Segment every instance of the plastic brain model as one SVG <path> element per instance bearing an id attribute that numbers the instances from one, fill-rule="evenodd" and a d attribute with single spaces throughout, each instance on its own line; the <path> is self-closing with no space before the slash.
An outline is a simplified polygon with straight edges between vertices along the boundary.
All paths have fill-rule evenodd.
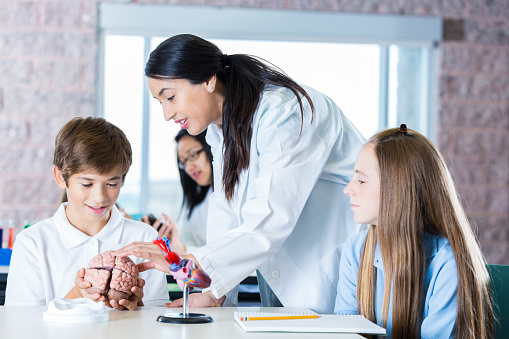
<path id="1" fill-rule="evenodd" d="M 85 291 L 90 294 L 99 293 L 107 297 L 108 300 L 114 300 L 118 301 L 122 299 L 128 299 L 132 294 L 131 290 L 133 286 L 136 286 L 138 282 L 139 272 L 138 268 L 134 262 L 128 257 L 120 257 L 112 255 L 112 251 L 107 251 L 96 256 L 90 261 L 89 266 L 85 271 L 85 275 L 84 280 L 93 284 Z"/>

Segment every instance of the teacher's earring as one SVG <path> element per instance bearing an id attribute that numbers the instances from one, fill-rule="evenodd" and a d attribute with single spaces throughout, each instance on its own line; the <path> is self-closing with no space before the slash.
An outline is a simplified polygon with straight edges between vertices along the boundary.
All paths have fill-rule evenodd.
<path id="1" fill-rule="evenodd" d="M 211 90 L 215 89 L 213 88 L 215 87 L 211 87 Z"/>

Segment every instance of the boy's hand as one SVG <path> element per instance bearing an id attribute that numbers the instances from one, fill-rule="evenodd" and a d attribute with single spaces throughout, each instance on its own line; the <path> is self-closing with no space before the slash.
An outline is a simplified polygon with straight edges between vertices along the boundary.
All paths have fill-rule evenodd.
<path id="1" fill-rule="evenodd" d="M 109 303 L 106 303 L 106 306 L 120 310 L 129 309 L 127 310 L 133 311 L 137 309 L 137 306 L 144 306 L 142 299 L 144 295 L 143 286 L 144 288 L 145 283 L 144 279 L 138 277 L 138 285 L 132 287 L 131 291 L 133 294 L 127 299 L 122 299 L 118 301 L 118 302 L 114 300 L 110 300 Z"/>
<path id="2" fill-rule="evenodd" d="M 85 268 L 81 268 L 77 273 L 75 277 L 75 285 L 64 298 L 69 299 L 73 299 L 80 298 L 84 297 L 89 298 L 95 301 L 105 301 L 106 299 L 104 296 L 98 293 L 89 293 L 85 290 L 93 285 L 89 282 L 84 281 L 85 272 Z"/>

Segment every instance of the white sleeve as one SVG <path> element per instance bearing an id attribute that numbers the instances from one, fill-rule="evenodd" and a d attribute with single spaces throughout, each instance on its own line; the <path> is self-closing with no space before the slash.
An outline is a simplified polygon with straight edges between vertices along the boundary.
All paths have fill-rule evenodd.
<path id="1" fill-rule="evenodd" d="M 5 305 L 35 306 L 40 305 L 46 305 L 46 294 L 41 271 L 40 264 L 35 254 L 36 249 L 32 239 L 23 236 L 19 234 L 16 239 L 13 250 L 10 264 L 7 282 L 6 291 Z"/>
<path id="2" fill-rule="evenodd" d="M 308 198 L 322 172 L 331 150 L 338 136 L 342 133 L 341 124 L 339 120 L 329 122 L 331 129 L 337 128 L 334 140 L 325 141 L 321 137 L 316 123 L 311 124 L 305 115 L 303 124 L 299 105 L 287 105 L 273 109 L 261 117 L 258 125 L 253 128 L 252 142 L 256 140 L 256 151 L 258 155 L 258 164 L 253 163 L 251 155 L 250 166 L 258 166 L 256 178 L 249 169 L 240 175 L 248 175 L 248 184 L 254 187 L 254 195 L 246 200 L 240 210 L 240 216 L 234 215 L 224 199 L 214 192 L 209 207 L 209 214 L 214 213 L 215 219 L 209 218 L 208 228 L 215 228 L 217 223 L 230 222 L 231 218 L 238 218 L 240 226 L 230 230 L 222 236 L 193 253 L 202 267 L 211 277 L 213 282 L 211 288 L 216 297 L 222 296 L 275 254 L 292 232 Z"/>
<path id="3" fill-rule="evenodd" d="M 144 289 L 144 294 L 143 301 L 144 305 L 149 306 L 160 306 L 169 301 L 169 294 L 167 282 L 165 273 L 154 269 L 152 269 L 145 272 L 140 273 L 140 277 L 144 279 L 146 282 Z"/>

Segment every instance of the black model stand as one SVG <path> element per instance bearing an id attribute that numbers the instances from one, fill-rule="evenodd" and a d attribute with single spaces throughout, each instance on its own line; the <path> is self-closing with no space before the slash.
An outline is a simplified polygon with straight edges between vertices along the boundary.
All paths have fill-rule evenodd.
<path id="1" fill-rule="evenodd" d="M 208 323 L 213 322 L 213 319 L 211 317 L 204 314 L 194 313 L 189 313 L 189 290 L 188 286 L 184 283 L 183 298 L 183 313 L 172 313 L 160 315 L 157 319 L 158 322 L 170 323 L 181 324 L 185 324 Z"/>

